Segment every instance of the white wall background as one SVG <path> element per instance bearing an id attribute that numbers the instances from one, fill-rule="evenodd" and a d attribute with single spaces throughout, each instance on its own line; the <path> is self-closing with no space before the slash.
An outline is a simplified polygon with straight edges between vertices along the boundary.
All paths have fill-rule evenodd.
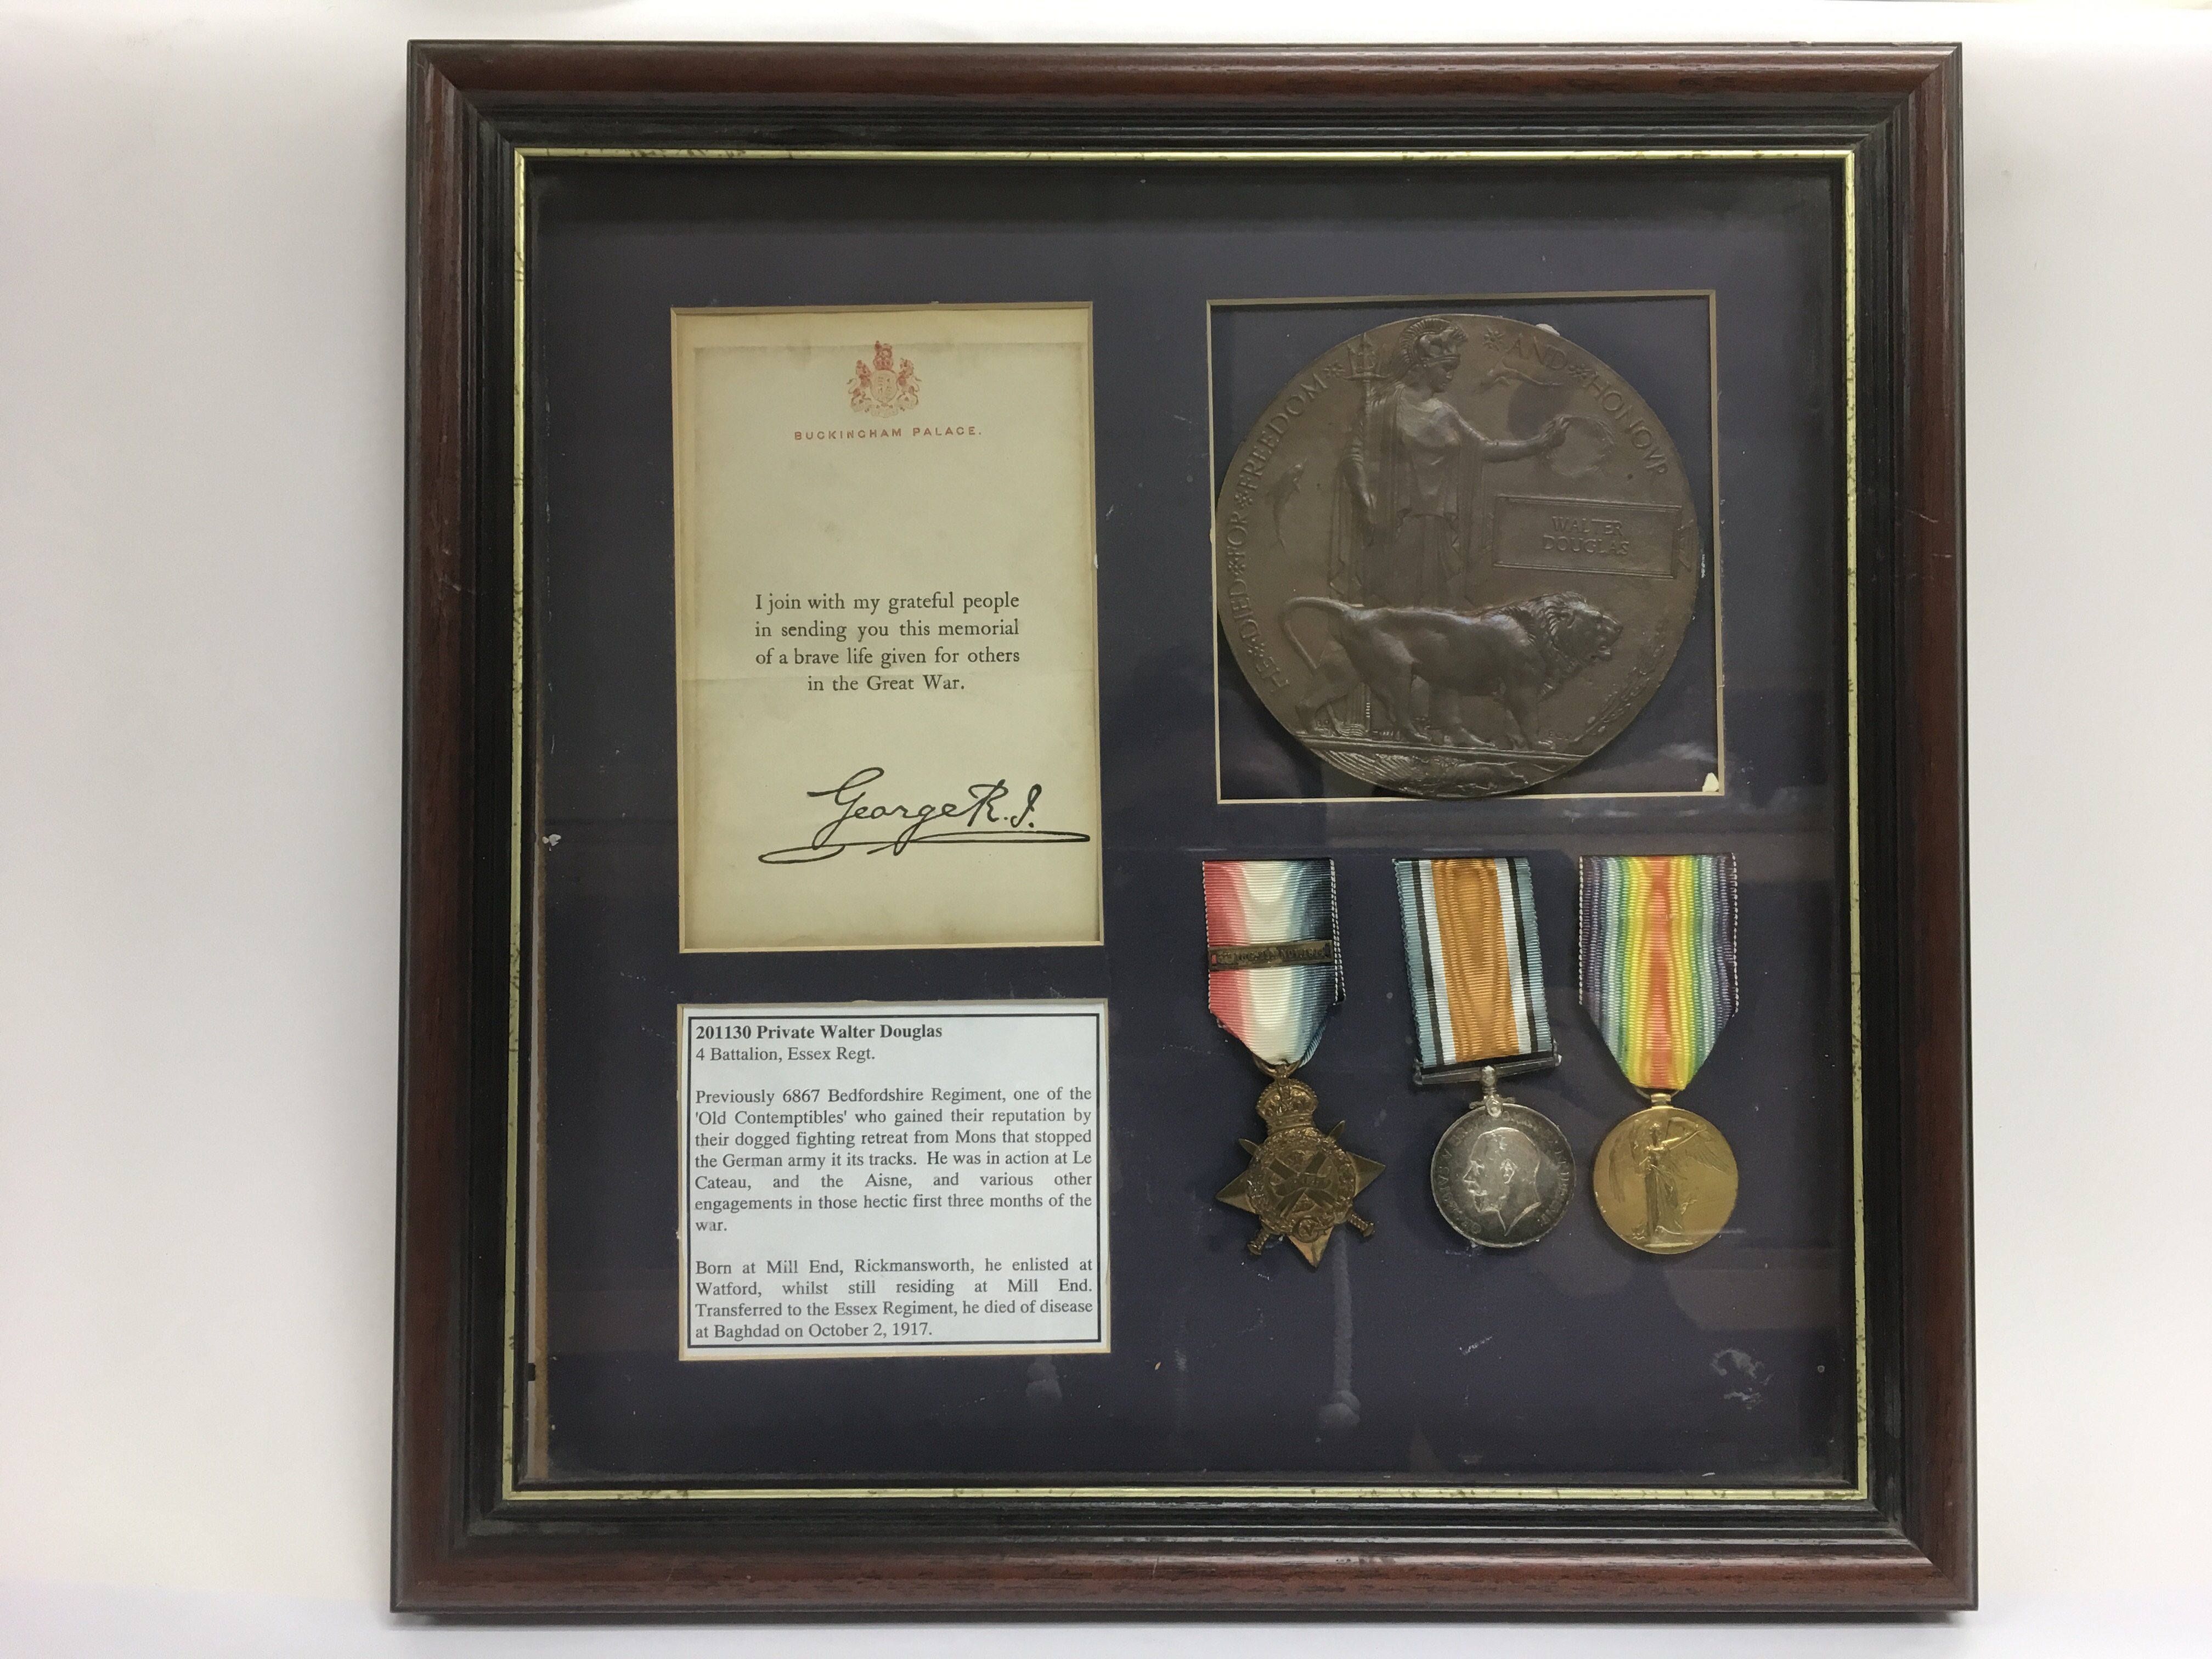
<path id="1" fill-rule="evenodd" d="M 2212 725 L 2212 16 L 2202 12 L 1907 4 L 1619 5 L 1097 0 L 917 0 L 910 5 L 507 0 L 0 0 L 0 1650 L 23 1655 L 1014 1652 L 1458 1651 L 1474 1639 L 1496 1655 L 2203 1653 L 2212 1641 L 2208 1184 Z M 1909 1627 L 1407 1629 L 451 1630 L 388 1617 L 386 1587 L 399 814 L 404 41 L 414 36 L 937 39 L 1965 39 L 1983 1613 Z"/>

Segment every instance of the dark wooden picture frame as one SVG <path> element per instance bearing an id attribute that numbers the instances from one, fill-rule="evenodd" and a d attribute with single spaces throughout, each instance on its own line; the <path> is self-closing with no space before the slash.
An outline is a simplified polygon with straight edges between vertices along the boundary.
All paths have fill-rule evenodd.
<path id="1" fill-rule="evenodd" d="M 1972 1607 L 1975 1593 L 1965 822 L 1958 53 L 1954 47 L 1099 48 L 428 44 L 410 58 L 406 795 L 393 1532 L 393 1605 L 449 1614 L 624 1608 L 741 1615 L 1053 1615 L 1919 1611 Z M 502 1266 L 510 1188 L 508 977 L 520 889 L 514 848 L 513 270 L 520 151 L 565 146 L 1104 149 L 1540 148 L 1567 142 L 1594 147 L 1849 151 L 1857 349 L 1856 513 L 1868 1461 L 1864 1496 L 1845 1503 L 1684 1504 L 1604 1498 L 1339 1500 L 1275 1496 L 854 1500 L 787 1509 L 692 1504 L 643 1516 L 586 1503 L 532 1510 L 509 1501 L 501 1481 Z"/>

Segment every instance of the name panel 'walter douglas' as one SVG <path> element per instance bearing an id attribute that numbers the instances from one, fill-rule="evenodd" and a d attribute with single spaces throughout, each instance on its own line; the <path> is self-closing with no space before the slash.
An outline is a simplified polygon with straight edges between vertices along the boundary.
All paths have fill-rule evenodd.
<path id="1" fill-rule="evenodd" d="M 1106 1005 L 1093 1000 L 962 1004 L 688 1006 L 682 1010 L 685 1359 L 1103 1352 L 1110 1346 L 1106 1194 Z"/>
<path id="2" fill-rule="evenodd" d="M 1087 306 L 679 312 L 673 315 L 681 929 L 685 951 L 1095 944 L 1101 939 L 1090 313 Z"/>

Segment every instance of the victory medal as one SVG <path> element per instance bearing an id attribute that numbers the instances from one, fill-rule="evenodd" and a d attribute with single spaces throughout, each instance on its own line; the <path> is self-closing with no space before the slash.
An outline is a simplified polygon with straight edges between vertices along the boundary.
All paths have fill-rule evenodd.
<path id="1" fill-rule="evenodd" d="M 1600 1146 L 1593 1170 L 1594 1195 L 1604 1220 L 1625 1242 L 1646 1253 L 1673 1255 L 1695 1249 L 1717 1235 L 1733 1212 L 1740 1179 L 1733 1150 L 1712 1122 L 1672 1103 L 1705 1060 L 1737 1006 L 1736 872 L 1733 854 L 1671 857 L 1589 857 L 1581 860 L 1582 995 L 1585 1006 L 1629 1081 L 1651 1102 L 1616 1125 Z"/>
<path id="2" fill-rule="evenodd" d="M 1380 1174 L 1382 1165 L 1345 1150 L 1336 1139 L 1344 1125 L 1323 1131 L 1313 1122 L 1318 1099 L 1311 1087 L 1291 1074 L 1316 1051 L 1326 1019 L 1342 994 L 1333 865 L 1327 860 L 1209 861 L 1204 866 L 1208 949 L 1208 1002 L 1219 1023 L 1247 1046 L 1270 1079 L 1255 1108 L 1268 1129 L 1264 1141 L 1239 1140 L 1252 1164 L 1218 1194 L 1218 1200 L 1257 1216 L 1260 1228 L 1247 1247 L 1255 1255 L 1280 1237 L 1315 1267 L 1340 1224 L 1371 1237 L 1374 1226 L 1352 1207 L 1358 1194 Z"/>
<path id="3" fill-rule="evenodd" d="M 1559 1064 L 1548 1024 L 1533 890 L 1528 860 L 1474 859 L 1398 860 L 1396 868 L 1419 1057 L 1415 1081 L 1424 1086 L 1479 1081 L 1483 1093 L 1443 1133 L 1431 1161 L 1431 1195 L 1447 1223 L 1474 1243 L 1492 1249 L 1515 1249 L 1536 1242 L 1558 1223 L 1568 1200 L 1572 1176 L 1571 1150 L 1552 1120 L 1498 1093 L 1499 1079 L 1550 1069 Z"/>

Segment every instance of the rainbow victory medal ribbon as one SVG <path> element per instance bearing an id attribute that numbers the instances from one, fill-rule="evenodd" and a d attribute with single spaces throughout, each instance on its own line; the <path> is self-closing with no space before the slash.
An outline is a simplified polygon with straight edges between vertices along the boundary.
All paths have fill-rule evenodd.
<path id="1" fill-rule="evenodd" d="M 1669 1095 L 1686 1088 L 1737 1009 L 1737 874 L 1733 854 L 1659 857 L 1586 857 L 1581 860 L 1582 1000 L 1631 1084 L 1646 1094 Z"/>
<path id="2" fill-rule="evenodd" d="M 1241 1141 L 1252 1164 L 1218 1194 L 1220 1200 L 1258 1217 L 1260 1230 L 1247 1247 L 1257 1255 L 1273 1237 L 1285 1238 L 1312 1265 L 1316 1265 L 1336 1226 L 1346 1224 L 1365 1237 L 1374 1228 L 1352 1208 L 1356 1195 L 1380 1173 L 1381 1165 L 1346 1151 L 1335 1140 L 1343 1126 L 1323 1132 L 1313 1123 L 1318 1097 L 1291 1073 L 1311 1057 L 1343 988 L 1333 863 L 1326 860 L 1208 861 L 1203 867 L 1207 941 L 1209 1007 L 1220 1024 L 1245 1045 L 1270 1078 L 1256 1108 L 1268 1128 L 1264 1143 Z"/>
<path id="3" fill-rule="evenodd" d="M 1534 889 L 1528 860 L 1515 858 L 1399 860 L 1395 865 L 1419 1058 L 1414 1081 L 1425 1085 L 1480 1080 L 1483 1092 L 1443 1134 L 1431 1161 L 1431 1194 L 1446 1221 L 1470 1242 L 1492 1249 L 1515 1249 L 1541 1238 L 1564 1214 L 1572 1183 L 1572 1154 L 1556 1125 L 1540 1114 L 1498 1093 L 1498 1079 L 1548 1069 L 1559 1064 L 1547 1008 Z"/>
<path id="4" fill-rule="evenodd" d="M 1595 1194 L 1601 1216 L 1625 1242 L 1648 1253 L 1668 1255 L 1694 1249 L 1718 1234 L 1734 1209 L 1740 1175 L 1732 1150 L 1714 1124 L 1674 1104 L 1673 1097 L 1691 1083 L 1737 1009 L 1740 988 L 1737 944 L 1737 871 L 1733 855 L 1584 857 L 1581 864 L 1581 994 L 1585 1007 L 1630 1083 L 1650 1097 L 1650 1105 L 1626 1117 L 1607 1135 L 1592 1169 Z"/>

